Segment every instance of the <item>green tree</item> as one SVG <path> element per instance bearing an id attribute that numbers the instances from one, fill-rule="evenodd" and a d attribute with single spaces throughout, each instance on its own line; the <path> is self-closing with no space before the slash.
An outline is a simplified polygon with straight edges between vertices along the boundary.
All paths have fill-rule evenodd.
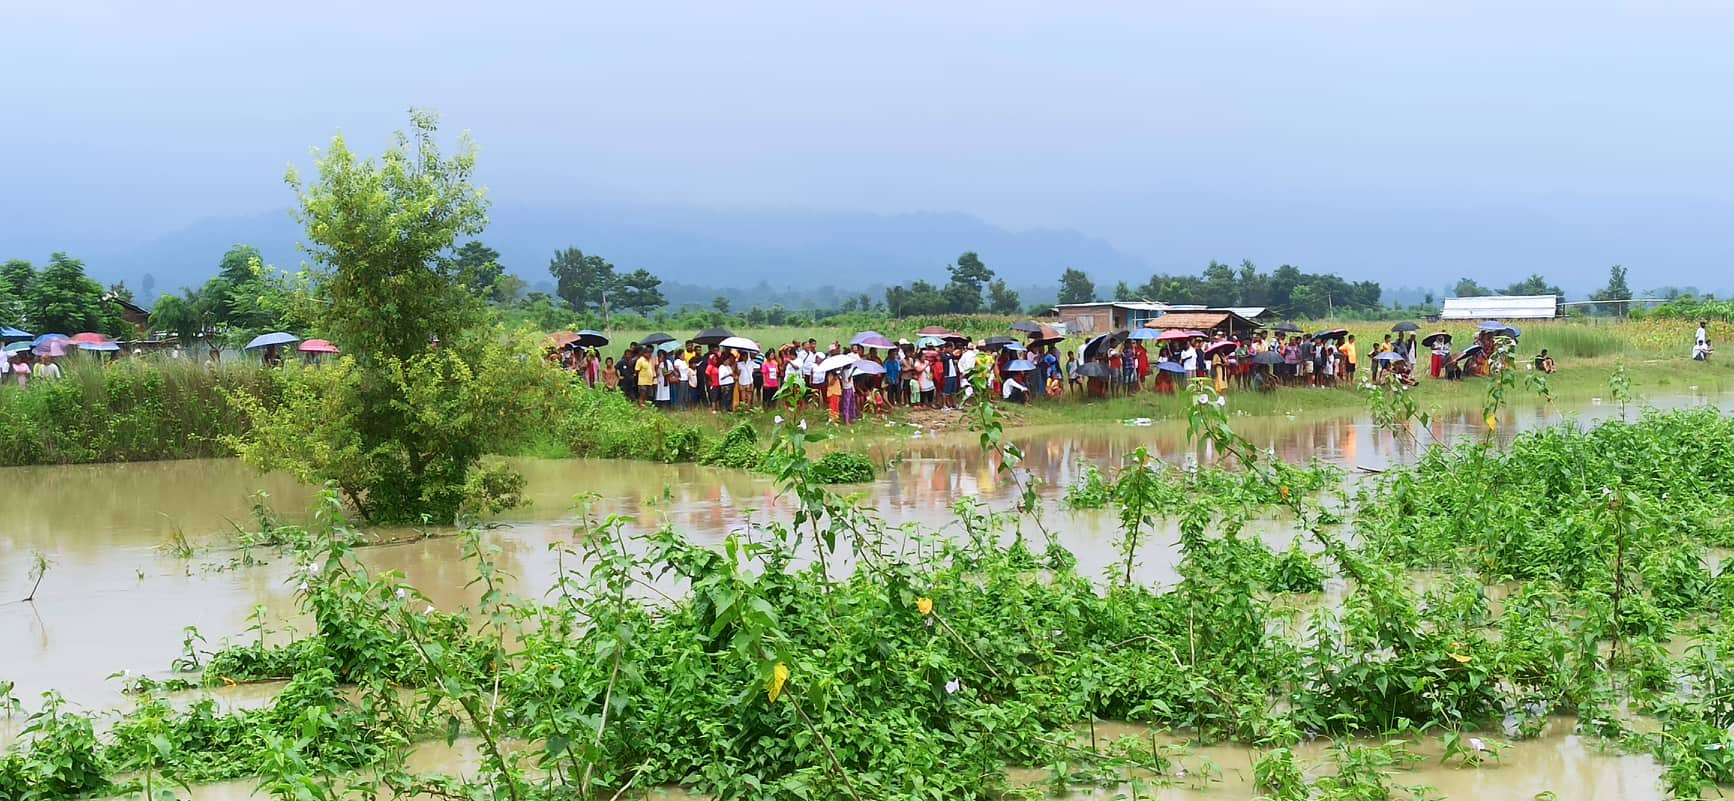
<path id="1" fill-rule="evenodd" d="M 456 240 L 482 231 L 486 206 L 482 191 L 471 183 L 475 153 L 466 136 L 455 156 L 442 156 L 435 140 L 438 125 L 429 113 L 411 112 L 412 128 L 376 161 L 358 158 L 339 136 L 317 160 L 317 180 L 305 181 L 292 169 L 287 179 L 298 195 L 297 217 L 305 225 L 316 285 L 300 293 L 318 292 L 315 326 L 346 349 L 344 358 L 290 380 L 278 405 L 267 407 L 256 399 L 242 402 L 254 425 L 234 446 L 250 463 L 262 469 L 283 469 L 312 484 L 332 483 L 363 516 L 381 522 L 450 521 L 464 509 L 484 510 L 514 503 L 523 480 L 503 468 L 476 469 L 486 449 L 502 446 L 546 413 L 553 371 L 544 370 L 528 352 L 509 350 L 501 333 L 478 326 L 480 305 L 460 279 L 449 256 Z"/>
<path id="2" fill-rule="evenodd" d="M 966 251 L 958 257 L 956 263 L 948 267 L 950 279 L 944 290 L 948 311 L 956 313 L 974 313 L 980 311 L 982 304 L 982 290 L 985 284 L 993 278 L 993 273 L 974 251 Z"/>
<path id="3" fill-rule="evenodd" d="M 1544 277 L 1537 273 L 1533 273 L 1525 279 L 1514 283 L 1506 287 L 1500 294 L 1516 296 L 1527 295 L 1552 295 L 1557 297 L 1563 295 L 1563 291 L 1559 287 L 1549 284 Z"/>
<path id="4" fill-rule="evenodd" d="M 713 298 L 711 305 L 714 310 L 722 314 L 727 314 L 730 309 L 730 302 L 728 298 L 720 295 Z"/>
<path id="5" fill-rule="evenodd" d="M 1009 288 L 1003 279 L 997 278 L 988 284 L 988 308 L 992 313 L 1009 315 L 1020 313 L 1021 307 L 1019 293 Z"/>
<path id="6" fill-rule="evenodd" d="M 1458 280 L 1452 292 L 1452 296 L 1461 298 L 1470 297 L 1480 297 L 1494 294 L 1491 290 L 1483 286 L 1473 279 L 1465 277 Z"/>
<path id="7" fill-rule="evenodd" d="M 119 281 L 109 286 L 105 292 L 105 297 L 109 297 L 131 303 L 135 298 L 133 291 L 127 286 L 124 281 Z"/>
<path id="8" fill-rule="evenodd" d="M 89 332 L 118 333 L 118 318 L 103 299 L 103 287 L 86 275 L 81 261 L 57 252 L 51 256 L 50 262 L 30 284 L 27 317 L 40 333 L 70 333 Z"/>
<path id="9" fill-rule="evenodd" d="M 1591 300 L 1603 301 L 1598 310 L 1605 313 L 1610 313 L 1623 317 L 1628 314 L 1632 292 L 1627 282 L 1627 271 L 1622 265 L 1614 265 L 1610 268 L 1608 284 L 1602 289 L 1591 294 Z"/>
<path id="10" fill-rule="evenodd" d="M 629 273 L 621 275 L 616 279 L 613 293 L 610 298 L 610 305 L 615 308 L 645 315 L 667 306 L 667 302 L 660 290 L 661 279 L 641 268 Z"/>
<path id="11" fill-rule="evenodd" d="M 209 321 L 198 307 L 198 297 L 190 291 L 185 295 L 165 295 L 157 300 L 150 312 L 150 325 L 156 331 L 175 334 L 183 345 L 188 345 L 207 334 Z"/>
<path id="12" fill-rule="evenodd" d="M 33 265 L 28 261 L 17 259 L 11 259 L 0 265 L 0 277 L 4 278 L 18 298 L 26 301 L 26 306 L 36 275 Z"/>
<path id="13" fill-rule="evenodd" d="M 500 253 L 476 240 L 470 240 L 460 247 L 449 269 L 456 277 L 459 283 L 475 296 L 484 298 L 489 297 L 496 281 L 505 271 L 499 261 Z"/>
<path id="14" fill-rule="evenodd" d="M 489 291 L 488 295 L 494 302 L 502 304 L 514 304 L 518 302 L 525 296 L 528 285 L 524 279 L 516 275 L 505 273 L 495 278 Z"/>
<path id="15" fill-rule="evenodd" d="M 22 327 L 25 323 L 24 318 L 25 303 L 23 298 L 12 287 L 4 272 L 0 272 L 0 326 Z"/>
<path id="16" fill-rule="evenodd" d="M 1136 300 L 1137 296 L 1133 289 L 1129 286 L 1128 282 L 1122 280 L 1116 283 L 1114 294 L 1114 300 L 1119 301 L 1129 301 Z"/>
<path id="17" fill-rule="evenodd" d="M 1095 286 L 1087 274 L 1079 270 L 1068 268 L 1060 276 L 1060 286 L 1057 302 L 1061 304 L 1079 304 L 1092 302 L 1095 298 Z"/>

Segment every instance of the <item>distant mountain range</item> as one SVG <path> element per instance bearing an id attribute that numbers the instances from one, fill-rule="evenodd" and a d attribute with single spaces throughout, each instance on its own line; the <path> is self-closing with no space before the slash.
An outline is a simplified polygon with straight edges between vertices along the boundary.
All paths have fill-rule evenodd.
<path id="1" fill-rule="evenodd" d="M 757 286 L 799 291 L 833 287 L 842 298 L 866 292 L 876 301 L 883 300 L 883 287 L 919 279 L 943 284 L 947 267 L 962 251 L 975 250 L 996 274 L 1015 287 L 1054 286 L 1065 267 L 1081 268 L 1112 288 L 1110 277 L 1149 275 L 1151 267 L 1105 241 L 1070 230 L 1012 231 L 961 213 L 920 213 L 889 215 L 771 211 L 721 211 L 660 207 L 568 209 L 499 206 L 491 211 L 489 227 L 479 239 L 500 252 L 504 266 L 536 287 L 548 282 L 547 262 L 555 250 L 569 246 L 604 257 L 623 269 L 646 268 L 670 285 L 683 285 L 676 305 L 711 287 L 741 290 Z M 258 246 L 267 262 L 288 270 L 300 262 L 301 229 L 285 210 L 237 217 L 206 219 L 147 242 L 116 246 L 105 252 L 72 253 L 84 259 L 92 276 L 106 283 L 122 279 L 137 290 L 148 273 L 158 294 L 201 283 L 214 273 L 221 254 L 236 242 Z"/>

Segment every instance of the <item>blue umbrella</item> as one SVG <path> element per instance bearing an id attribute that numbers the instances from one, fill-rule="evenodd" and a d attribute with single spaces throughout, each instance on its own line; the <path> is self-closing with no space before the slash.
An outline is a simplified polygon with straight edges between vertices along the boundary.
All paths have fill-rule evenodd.
<path id="1" fill-rule="evenodd" d="M 28 340 L 33 338 L 32 334 L 18 329 L 6 326 L 0 326 L 0 339 L 21 339 Z"/>
<path id="2" fill-rule="evenodd" d="M 928 347 L 938 347 L 945 344 L 945 340 L 938 337 L 930 336 L 923 336 L 918 339 L 915 344 L 919 347 L 925 348 Z"/>
<path id="3" fill-rule="evenodd" d="M 33 346 L 28 342 L 20 342 L 5 346 L 3 352 L 8 354 L 22 352 L 30 350 Z"/>
<path id="4" fill-rule="evenodd" d="M 1479 326 L 1479 330 L 1484 331 L 1498 333 L 1505 333 L 1513 338 L 1517 338 L 1521 336 L 1521 331 L 1518 327 L 1492 320 L 1482 322 Z"/>
<path id="5" fill-rule="evenodd" d="M 103 352 L 116 352 L 122 349 L 118 344 L 112 342 L 92 343 L 88 342 L 86 343 L 80 343 L 78 347 L 81 350 Z"/>
<path id="6" fill-rule="evenodd" d="M 1153 340 L 1159 337 L 1162 332 L 1155 329 L 1141 328 L 1132 331 L 1127 338 L 1131 340 Z"/>
<path id="7" fill-rule="evenodd" d="M 1019 343 L 1011 342 L 1002 346 L 1003 351 L 1004 350 L 1015 352 L 1027 352 L 1027 348 Z"/>
<path id="8" fill-rule="evenodd" d="M 69 336 L 57 333 L 48 333 L 37 336 L 33 341 L 33 345 L 42 345 L 52 341 L 66 341 L 71 340 Z"/>
<path id="9" fill-rule="evenodd" d="M 675 351 L 682 348 L 683 344 L 678 341 L 671 341 L 661 343 L 655 347 L 657 350 L 665 353 Z"/>
<path id="10" fill-rule="evenodd" d="M 1188 372 L 1183 366 L 1175 362 L 1169 361 L 1163 361 L 1156 366 L 1160 371 L 1181 374 Z"/>
<path id="11" fill-rule="evenodd" d="M 1375 355 L 1373 358 L 1378 361 L 1398 361 L 1405 360 L 1403 356 L 1394 352 L 1384 352 Z"/>
<path id="12" fill-rule="evenodd" d="M 1018 359 L 1009 363 L 1005 369 L 1009 372 L 1019 372 L 1033 370 L 1037 368 L 1030 361 L 1023 359 Z"/>
<path id="13" fill-rule="evenodd" d="M 869 360 L 862 360 L 854 363 L 852 367 L 854 375 L 883 375 L 886 371 L 883 365 Z"/>
<path id="14" fill-rule="evenodd" d="M 244 348 L 248 350 L 276 345 L 292 344 L 300 341 L 299 337 L 283 332 L 273 332 L 260 335 L 252 339 Z"/>

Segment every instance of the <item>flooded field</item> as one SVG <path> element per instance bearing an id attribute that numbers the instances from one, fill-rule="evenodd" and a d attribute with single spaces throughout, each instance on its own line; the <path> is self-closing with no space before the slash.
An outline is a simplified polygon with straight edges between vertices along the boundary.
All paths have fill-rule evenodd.
<path id="1" fill-rule="evenodd" d="M 35 550 L 52 560 L 34 604 L 0 604 L 0 678 L 14 682 L 27 704 L 46 689 L 57 689 L 78 705 L 95 708 L 125 704 L 112 673 L 163 674 L 182 649 L 185 628 L 194 626 L 207 647 L 246 633 L 251 620 L 265 619 L 272 629 L 311 629 L 286 579 L 293 567 L 260 548 L 260 564 L 244 564 L 232 536 L 250 525 L 256 492 L 284 519 L 303 518 L 317 493 L 282 476 L 257 475 L 237 461 L 220 460 L 0 470 L 9 509 L 0 532 L 0 599 L 21 599 L 30 589 L 26 569 Z M 574 497 L 594 495 L 593 513 L 634 516 L 641 528 L 669 524 L 705 543 L 787 511 L 773 483 L 765 476 L 696 466 L 580 460 L 514 462 L 527 475 L 530 504 L 500 517 L 492 537 L 518 593 L 540 595 L 559 572 L 547 545 L 574 537 Z M 1561 722 L 1548 736 L 1516 744 L 1495 767 L 1463 771 L 1429 762 L 1399 776 L 1402 783 L 1434 785 L 1449 798 L 1528 797 L 1548 789 L 1561 798 L 1659 798 L 1651 759 L 1602 753 Z M 952 504 L 969 497 L 1006 509 L 1016 490 L 971 436 L 913 436 L 876 445 L 876 458 L 890 465 L 861 497 L 890 523 L 950 524 Z M 1173 460 L 1186 451 L 1184 425 L 1157 424 L 1025 430 L 1013 435 L 1043 496 L 1053 502 L 1086 463 L 1110 469 L 1138 446 Z M 1329 461 L 1353 475 L 1412 458 L 1417 442 L 1378 430 L 1365 414 L 1317 419 L 1247 418 L 1233 421 L 1237 432 L 1288 461 Z M 454 538 L 404 531 L 402 542 L 365 549 L 370 567 L 399 571 L 444 609 L 469 602 L 470 573 Z M 1187 751 L 1193 777 L 1215 777 L 1159 788 L 1154 798 L 1237 798 L 1249 795 L 1250 750 L 1224 746 Z M 1046 514 L 1047 529 L 1080 559 L 1080 573 L 1098 576 L 1119 558 L 1113 512 L 1067 512 L 1055 502 Z M 1589 401 L 1552 407 L 1521 405 L 1500 421 L 1501 436 L 1575 417 L 1587 422 L 1619 413 L 1612 405 Z M 1140 562 L 1138 578 L 1149 584 L 1174 580 L 1174 531 L 1160 531 Z M 1438 417 L 1416 437 L 1422 443 L 1483 435 L 1479 411 Z M 1251 529 L 1274 547 L 1286 547 L 1293 535 L 1281 520 L 1262 520 Z M 417 762 L 462 769 L 463 752 L 429 749 Z M 1660 409 L 1730 400 L 1685 394 L 1648 400 Z M 199 798 L 248 797 L 245 782 L 203 788 Z"/>

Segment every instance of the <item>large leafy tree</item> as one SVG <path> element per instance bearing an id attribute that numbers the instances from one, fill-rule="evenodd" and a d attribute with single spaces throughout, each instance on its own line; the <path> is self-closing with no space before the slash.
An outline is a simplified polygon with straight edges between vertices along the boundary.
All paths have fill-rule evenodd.
<path id="1" fill-rule="evenodd" d="M 1488 296 L 1494 294 L 1494 292 L 1473 279 L 1465 277 L 1459 279 L 1452 290 L 1452 296 L 1463 298 Z"/>
<path id="2" fill-rule="evenodd" d="M 1061 304 L 1073 304 L 1088 303 L 1095 300 L 1095 286 L 1087 274 L 1077 269 L 1067 268 L 1060 277 L 1060 287 L 1057 302 Z"/>
<path id="3" fill-rule="evenodd" d="M 557 252 L 550 261 L 549 272 L 556 280 L 556 294 L 576 311 L 585 312 L 611 309 L 647 314 L 668 305 L 660 290 L 661 280 L 644 269 L 622 274 L 617 272 L 615 265 L 597 255 L 587 255 L 577 248 L 567 248 Z"/>
<path id="4" fill-rule="evenodd" d="M 514 502 L 523 480 L 503 468 L 476 470 L 484 451 L 512 437 L 545 412 L 551 371 L 500 344 L 503 338 L 479 325 L 480 304 L 457 274 L 450 254 L 456 240 L 482 231 L 486 206 L 482 191 L 471 182 L 476 153 L 466 137 L 456 155 L 444 156 L 436 143 L 437 123 L 430 114 L 411 112 L 411 129 L 377 160 L 360 159 L 339 136 L 317 160 L 317 179 L 307 182 L 292 170 L 287 179 L 298 195 L 297 217 L 305 226 L 317 284 L 314 325 L 345 349 L 345 357 L 292 383 L 278 406 L 248 405 L 254 428 L 237 446 L 244 457 L 263 469 L 284 469 L 313 484 L 333 483 L 362 515 L 381 522 L 450 521 L 463 509 L 487 509 Z"/>
<path id="5" fill-rule="evenodd" d="M 24 300 L 12 287 L 8 278 L 4 273 L 0 271 L 0 326 L 6 326 L 19 327 L 24 325 L 24 313 L 25 305 Z"/>
<path id="6" fill-rule="evenodd" d="M 1564 292 L 1557 286 L 1549 284 L 1545 278 L 1538 273 L 1533 273 L 1526 278 L 1507 286 L 1500 294 L 1517 296 L 1522 295 L 1549 295 L 1560 296 Z"/>
<path id="7" fill-rule="evenodd" d="M 1627 271 L 1622 265 L 1614 265 L 1610 268 L 1608 284 L 1602 289 L 1591 294 L 1591 300 L 1607 302 L 1602 305 L 1601 310 L 1623 317 L 1628 313 L 1632 292 L 1627 281 Z"/>
<path id="8" fill-rule="evenodd" d="M 1021 310 L 1019 293 L 1009 288 L 1003 279 L 995 278 L 988 286 L 988 306 L 990 311 L 996 314 L 1018 314 Z"/>
<path id="9" fill-rule="evenodd" d="M 974 313 L 980 311 L 982 306 L 982 288 L 995 276 L 975 252 L 967 251 L 959 256 L 955 263 L 948 267 L 949 279 L 944 291 L 949 311 L 957 313 Z"/>
<path id="10" fill-rule="evenodd" d="M 38 332 L 74 333 L 90 331 L 117 334 L 119 327 L 118 317 L 103 299 L 104 291 L 101 285 L 86 275 L 82 261 L 58 252 L 52 255 L 49 264 L 31 281 L 28 293 L 27 317 Z"/>
<path id="11" fill-rule="evenodd" d="M 476 240 L 472 240 L 459 247 L 450 269 L 460 284 L 476 297 L 490 297 L 496 282 L 505 271 L 499 260 L 499 252 Z"/>
<path id="12" fill-rule="evenodd" d="M 614 293 L 610 298 L 611 307 L 643 314 L 647 314 L 668 305 L 660 289 L 661 279 L 641 268 L 617 277 Z"/>

